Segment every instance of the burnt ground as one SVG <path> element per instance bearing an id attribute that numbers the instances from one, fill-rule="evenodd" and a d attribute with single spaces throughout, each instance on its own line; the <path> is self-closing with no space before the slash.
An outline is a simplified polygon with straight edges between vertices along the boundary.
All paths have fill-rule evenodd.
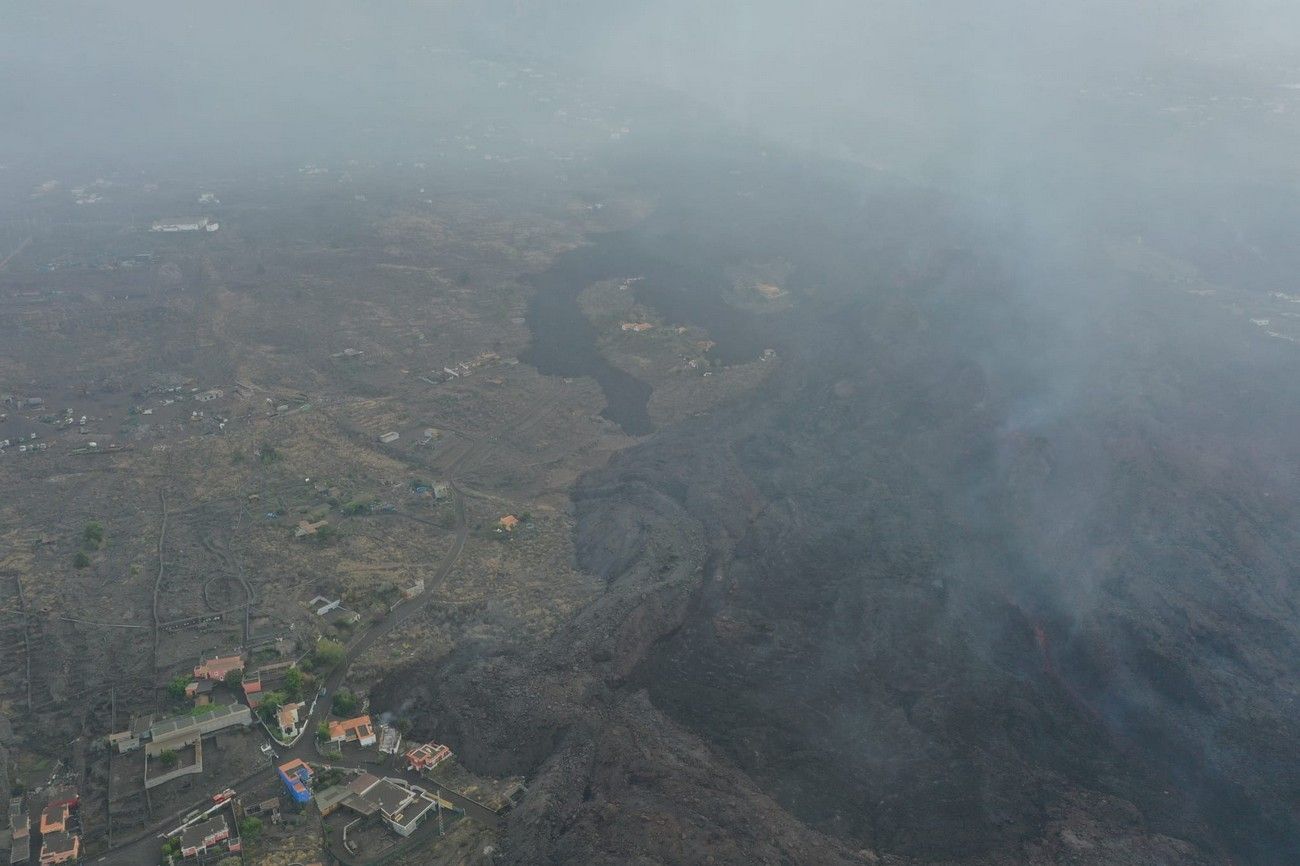
<path id="1" fill-rule="evenodd" d="M 1287 805 L 1296 801 L 1298 729 L 1293 719 L 1297 530 L 1296 392 L 1291 345 L 1233 325 L 1220 306 L 1099 258 L 1070 276 L 1061 292 L 1091 292 L 1088 313 L 1059 318 L 1081 296 L 1028 297 L 972 235 L 955 234 L 930 210 L 885 191 L 863 205 L 818 189 L 816 218 L 796 203 L 726 224 L 707 208 L 708 192 L 646 224 L 638 237 L 653 244 L 684 219 L 717 251 L 719 273 L 747 242 L 788 257 L 796 306 L 776 319 L 783 362 L 752 399 L 724 405 L 661 432 L 583 477 L 573 491 L 578 565 L 605 580 L 604 592 L 547 643 L 482 644 L 454 651 L 432 677 L 406 672 L 384 689 L 419 696 L 429 731 L 459 743 L 463 760 L 484 772 L 528 774 L 531 793 L 509 822 L 503 857 L 509 862 L 1291 863 L 1300 853 L 1300 828 Z M 836 247 L 804 233 L 764 235 L 763 219 L 777 226 L 834 227 Z"/>

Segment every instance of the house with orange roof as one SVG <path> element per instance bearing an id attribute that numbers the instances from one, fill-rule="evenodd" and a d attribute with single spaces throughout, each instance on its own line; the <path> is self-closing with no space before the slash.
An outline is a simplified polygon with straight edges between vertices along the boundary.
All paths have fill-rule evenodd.
<path id="1" fill-rule="evenodd" d="M 499 518 L 499 526 L 503 529 L 508 532 L 514 531 L 518 526 L 520 521 L 515 515 L 507 515 Z"/>
<path id="2" fill-rule="evenodd" d="M 298 736 L 299 710 L 304 706 L 302 702 L 283 704 L 277 711 L 277 721 L 281 735 L 287 738 Z"/>
<path id="3" fill-rule="evenodd" d="M 263 691 L 263 686 L 261 681 L 260 672 L 256 672 L 246 677 L 241 683 L 244 694 L 250 708 L 257 709 L 261 702 L 261 694 Z"/>
<path id="4" fill-rule="evenodd" d="M 42 866 L 52 866 L 56 864 L 75 862 L 80 854 L 80 840 L 79 835 L 58 831 L 43 836 L 40 853 L 39 862 Z"/>
<path id="5" fill-rule="evenodd" d="M 241 654 L 227 657 L 216 657 L 204 660 L 194 668 L 193 675 L 197 679 L 224 681 L 229 674 L 235 671 L 243 672 L 244 662 Z"/>
<path id="6" fill-rule="evenodd" d="M 311 792 L 309 786 L 313 777 L 313 772 L 310 766 L 300 759 L 294 759 L 278 767 L 277 771 L 294 801 L 300 803 L 308 802 L 311 798 Z"/>
<path id="7" fill-rule="evenodd" d="M 377 739 L 370 715 L 365 715 L 344 721 L 331 721 L 328 725 L 329 740 L 334 743 L 349 742 L 355 742 L 362 747 L 376 744 Z"/>
<path id="8" fill-rule="evenodd" d="M 69 804 L 65 803 L 59 803 L 47 806 L 40 816 L 40 834 L 44 834 L 65 832 L 70 814 Z"/>
<path id="9" fill-rule="evenodd" d="M 51 793 L 52 799 L 41 814 L 39 824 L 41 839 L 41 846 L 39 854 L 39 863 L 45 866 L 76 861 L 80 854 L 80 837 L 72 832 L 71 809 L 79 803 L 78 794 L 70 789 Z"/>

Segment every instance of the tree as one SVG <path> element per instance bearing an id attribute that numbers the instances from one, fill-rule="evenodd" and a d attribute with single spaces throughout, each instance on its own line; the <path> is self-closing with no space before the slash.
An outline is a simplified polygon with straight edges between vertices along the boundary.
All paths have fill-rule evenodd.
<path id="1" fill-rule="evenodd" d="M 359 702 L 355 695 L 347 689 L 340 688 L 333 696 L 332 705 L 333 712 L 337 715 L 348 716 L 352 714 L 357 708 Z"/>
<path id="2" fill-rule="evenodd" d="M 242 685 L 243 671 L 236 669 L 226 674 L 224 681 L 227 685 L 233 688 L 238 688 Z"/>
<path id="3" fill-rule="evenodd" d="M 285 702 L 285 697 L 283 693 L 275 691 L 271 691 L 263 693 L 259 711 L 265 719 L 269 721 L 274 719 L 276 713 Z"/>
<path id="4" fill-rule="evenodd" d="M 262 821 L 256 817 L 250 816 L 241 821 L 239 825 L 240 835 L 245 842 L 254 842 L 261 834 L 263 827 Z"/>
<path id="5" fill-rule="evenodd" d="M 98 521 L 90 521 L 86 525 L 83 531 L 83 545 L 89 550 L 97 549 L 102 547 L 104 539 L 104 526 Z"/>
<path id="6" fill-rule="evenodd" d="M 180 854 L 181 843 L 179 837 L 172 837 L 165 842 L 161 847 L 162 853 L 164 857 L 171 856 L 175 856 Z"/>
<path id="7" fill-rule="evenodd" d="M 178 754 L 173 750 L 167 749 L 160 752 L 158 757 L 161 763 L 164 767 L 169 769 L 175 766 L 178 762 Z"/>
<path id="8" fill-rule="evenodd" d="M 340 643 L 323 637 L 318 643 L 314 654 L 316 664 L 326 669 L 332 668 L 343 661 L 345 654 L 344 646 Z"/>
<path id="9" fill-rule="evenodd" d="M 321 722 L 318 726 L 316 734 L 317 740 L 324 743 L 330 739 L 329 728 L 328 724 L 325 722 Z"/>
<path id="10" fill-rule="evenodd" d="M 85 551 L 78 551 L 75 555 L 73 560 L 74 568 L 83 569 L 87 567 L 91 564 L 91 560 Z"/>
<path id="11" fill-rule="evenodd" d="M 167 686 L 167 693 L 170 698 L 175 701 L 183 700 L 186 696 L 186 690 L 188 686 L 192 681 L 192 677 L 185 675 L 179 675 L 169 682 Z"/>
<path id="12" fill-rule="evenodd" d="M 292 701 L 296 701 L 302 699 L 304 674 L 296 667 L 291 667 L 286 673 L 284 678 L 283 689 L 288 699 Z"/>

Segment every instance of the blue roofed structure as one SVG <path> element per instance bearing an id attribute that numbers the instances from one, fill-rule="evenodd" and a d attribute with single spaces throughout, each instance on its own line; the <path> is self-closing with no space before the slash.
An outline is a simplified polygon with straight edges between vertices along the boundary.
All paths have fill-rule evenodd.
<path id="1" fill-rule="evenodd" d="M 279 767 L 278 772 L 293 800 L 299 803 L 305 803 L 311 800 L 310 784 L 313 774 L 311 767 L 300 759 L 294 759 Z"/>

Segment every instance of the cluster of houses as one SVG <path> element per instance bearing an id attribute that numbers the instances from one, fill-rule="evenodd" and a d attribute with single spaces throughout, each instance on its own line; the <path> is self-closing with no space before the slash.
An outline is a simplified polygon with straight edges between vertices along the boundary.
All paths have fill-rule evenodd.
<path id="1" fill-rule="evenodd" d="M 378 817 L 391 831 L 407 837 L 430 815 L 443 808 L 452 809 L 452 805 L 414 782 L 399 778 L 378 776 L 360 770 L 354 771 L 347 781 L 334 784 L 326 783 L 316 790 L 317 774 L 311 765 L 300 759 L 293 759 L 279 766 L 277 771 L 290 798 L 299 805 L 315 801 L 322 817 L 327 817 L 342 807 L 363 818 Z M 378 735 L 369 716 L 328 723 L 329 742 L 340 743 L 347 742 L 366 747 L 381 743 L 394 753 L 401 736 L 393 729 L 381 725 Z M 403 756 L 407 771 L 422 775 L 453 756 L 448 747 L 433 742 L 412 747 Z"/>
<path id="2" fill-rule="evenodd" d="M 80 800 L 76 791 L 66 790 L 53 793 L 45 809 L 41 812 L 37 826 L 40 837 L 38 861 L 42 866 L 76 862 L 81 853 L 81 840 L 78 830 L 77 808 Z M 10 864 L 29 864 L 31 857 L 32 839 L 32 824 L 23 797 L 11 798 L 9 810 Z"/>
<path id="3" fill-rule="evenodd" d="M 205 692 L 210 692 L 214 683 L 228 681 L 232 674 L 240 672 L 239 687 L 242 691 L 249 710 L 256 711 L 261 707 L 265 693 L 274 687 L 296 663 L 290 660 L 265 664 L 256 670 L 246 671 L 244 659 L 240 654 L 203 660 L 194 670 L 195 681 L 187 687 L 187 695 L 195 697 L 198 702 Z M 301 733 L 302 712 L 307 704 L 300 702 L 290 702 L 277 707 L 275 715 L 275 723 L 280 739 L 293 740 Z"/>
<path id="4" fill-rule="evenodd" d="M 330 770 L 319 791 L 313 789 L 318 777 L 311 764 L 296 758 L 278 766 L 277 772 L 290 799 L 299 805 L 315 801 L 323 818 L 342 808 L 362 818 L 375 818 L 398 835 L 409 836 L 430 816 L 455 807 L 422 786 L 420 778 L 454 756 L 448 747 L 435 743 L 416 744 L 402 752 L 402 736 L 396 727 L 375 724 L 370 715 L 327 721 L 320 738 L 330 744 L 367 748 L 376 746 L 401 768 L 393 778 L 356 770 Z M 250 726 L 265 690 L 294 665 L 292 661 L 276 662 L 248 672 L 243 655 L 204 657 L 192 670 L 194 679 L 184 691 L 203 710 L 157 720 L 152 716 L 134 717 L 128 729 L 108 735 L 109 746 L 121 754 L 144 749 L 146 790 L 186 774 L 203 772 L 202 737 L 235 726 Z M 10 800 L 9 829 L 12 842 L 9 864 L 29 864 L 38 843 L 40 866 L 76 862 L 82 853 L 76 792 L 54 795 L 34 826 L 22 797 Z M 240 853 L 242 845 L 234 819 L 238 813 L 225 810 L 196 819 L 179 830 L 179 854 L 185 859 Z M 277 708 L 276 720 L 282 737 L 296 737 L 305 721 L 302 703 L 289 703 Z M 214 703 L 216 684 L 242 691 L 248 703 Z"/>

